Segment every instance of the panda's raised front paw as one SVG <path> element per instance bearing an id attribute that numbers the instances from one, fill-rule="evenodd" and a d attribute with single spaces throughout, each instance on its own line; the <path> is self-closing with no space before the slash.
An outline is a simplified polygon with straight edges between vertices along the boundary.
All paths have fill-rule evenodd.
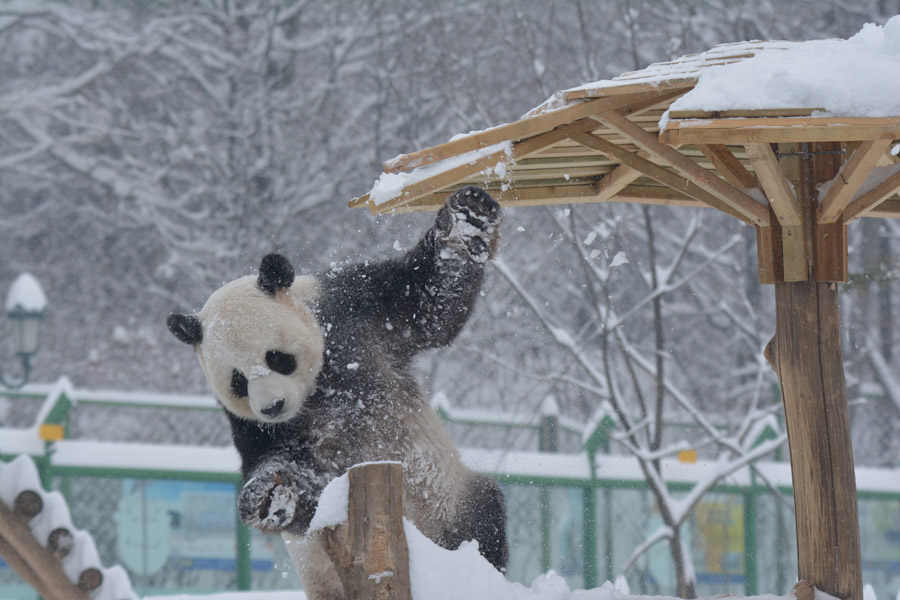
<path id="1" fill-rule="evenodd" d="M 483 261 L 493 255 L 499 235 L 499 227 L 502 217 L 500 205 L 484 190 L 473 186 L 468 186 L 457 191 L 448 198 L 445 205 L 438 214 L 435 225 L 437 231 L 442 239 L 452 246 L 463 246 L 476 261 Z"/>
<path id="2" fill-rule="evenodd" d="M 265 532 L 278 532 L 284 530 L 294 522 L 297 517 L 297 507 L 301 499 L 302 493 L 297 484 L 286 472 L 270 468 L 256 475 L 245 484 L 238 497 L 238 508 L 242 523 Z"/>

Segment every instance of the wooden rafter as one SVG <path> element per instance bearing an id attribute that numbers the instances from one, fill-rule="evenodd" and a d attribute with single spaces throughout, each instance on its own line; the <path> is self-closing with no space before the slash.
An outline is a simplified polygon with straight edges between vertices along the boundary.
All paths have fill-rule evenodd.
<path id="1" fill-rule="evenodd" d="M 715 119 L 703 120 L 670 120 L 660 138 L 662 142 L 672 145 L 683 144 L 707 144 L 712 143 L 729 144 L 794 142 L 847 141 L 894 139 L 900 138 L 900 117 L 869 118 L 781 117 L 775 118 Z"/>
<path id="2" fill-rule="evenodd" d="M 849 160 L 845 163 L 821 202 L 819 219 L 819 223 L 833 223 L 837 221 L 881 156 L 885 154 L 892 140 L 868 140 L 859 145 Z"/>
<path id="3" fill-rule="evenodd" d="M 746 169 L 743 165 L 727 146 L 718 144 L 701 144 L 696 146 L 701 152 L 712 164 L 717 171 L 730 183 L 736 187 L 746 189 L 755 188 L 758 184 L 756 176 Z"/>
<path id="4" fill-rule="evenodd" d="M 597 99 L 579 103 L 558 110 L 543 112 L 537 115 L 456 139 L 433 147 L 427 148 L 386 161 L 383 166 L 384 170 L 389 173 L 406 171 L 433 163 L 455 156 L 511 140 L 527 138 L 596 113 L 620 108 L 646 100 L 656 98 L 658 94 L 643 91 L 643 93 Z"/>
<path id="5" fill-rule="evenodd" d="M 896 193 L 900 193 L 900 170 L 871 190 L 858 197 L 843 211 L 844 223 L 848 223 L 862 216 L 868 216 L 872 213 L 878 214 L 878 208 L 886 204 L 886 200 Z M 892 210 L 885 209 L 880 215 L 898 217 L 896 210 L 900 207 L 900 200 L 892 204 Z"/>
<path id="6" fill-rule="evenodd" d="M 652 162 L 628 151 L 591 133 L 585 133 L 573 137 L 573 139 L 618 161 L 623 165 L 634 170 L 701 202 L 711 207 L 716 208 L 749 223 L 750 219 L 746 215 L 723 202 L 716 196 L 687 179 Z"/>
<path id="7" fill-rule="evenodd" d="M 673 148 L 659 142 L 654 136 L 624 117 L 615 113 L 604 113 L 594 117 L 630 140 L 649 154 L 671 165 L 679 173 L 707 192 L 715 197 L 755 225 L 766 225 L 769 220 L 768 210 L 751 197 L 708 171 Z"/>
<path id="8" fill-rule="evenodd" d="M 889 198 L 882 201 L 867 211 L 858 214 L 858 216 L 865 217 L 891 218 L 900 219 L 900 198 Z M 900 193 L 900 187 L 895 191 Z M 897 185 L 900 186 L 900 181 Z"/>
<path id="9" fill-rule="evenodd" d="M 697 77 L 685 77 L 661 82 L 643 82 L 598 88 L 572 90 L 564 92 L 564 98 L 568 101 L 590 98 L 615 97 L 621 95 L 648 92 L 665 92 L 673 90 L 686 90 L 694 87 L 697 81 Z"/>
<path id="10" fill-rule="evenodd" d="M 746 144 L 745 149 L 759 180 L 760 185 L 765 193 L 782 227 L 800 225 L 801 217 L 795 194 L 790 184 L 782 171 L 777 159 L 769 144 Z"/>
<path id="11" fill-rule="evenodd" d="M 669 118 L 678 120 L 683 119 L 709 119 L 732 118 L 754 118 L 777 117 L 804 117 L 811 116 L 814 112 L 824 111 L 824 108 L 784 108 L 780 109 L 739 109 L 715 111 L 689 110 L 673 110 L 669 112 Z"/>
<path id="12" fill-rule="evenodd" d="M 584 118 L 541 134 L 523 140 L 513 145 L 511 151 L 500 150 L 455 168 L 440 172 L 431 177 L 422 180 L 405 188 L 401 195 L 373 209 L 379 212 L 389 212 L 413 200 L 418 197 L 457 183 L 476 173 L 483 171 L 501 162 L 512 162 L 530 155 L 550 145 L 578 134 L 595 128 L 596 124 L 592 119 Z"/>

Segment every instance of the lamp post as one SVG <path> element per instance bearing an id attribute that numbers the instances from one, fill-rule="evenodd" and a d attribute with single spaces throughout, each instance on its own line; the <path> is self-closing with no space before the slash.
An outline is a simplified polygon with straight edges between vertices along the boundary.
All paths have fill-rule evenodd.
<path id="1" fill-rule="evenodd" d="M 6 300 L 5 308 L 8 317 L 13 321 L 15 350 L 22 364 L 22 373 L 19 379 L 6 379 L 0 370 L 0 386 L 10 389 L 19 389 L 28 381 L 31 357 L 38 351 L 40 327 L 45 315 L 47 299 L 38 281 L 30 273 L 24 272 L 17 277 L 10 288 Z"/>

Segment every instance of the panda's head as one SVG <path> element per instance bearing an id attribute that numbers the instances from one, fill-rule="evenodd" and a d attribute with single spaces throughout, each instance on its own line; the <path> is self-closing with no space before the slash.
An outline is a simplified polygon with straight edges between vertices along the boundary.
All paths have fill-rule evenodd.
<path id="1" fill-rule="evenodd" d="M 322 332 L 310 308 L 315 299 L 317 287 L 315 277 L 295 277 L 289 261 L 281 255 L 269 254 L 263 258 L 258 275 L 239 278 L 214 291 L 198 315 L 171 314 L 167 321 L 168 328 L 180 341 L 194 346 L 206 377 L 216 396 L 226 409 L 240 418 L 269 423 L 285 421 L 297 415 L 314 386 L 315 380 L 321 368 L 324 343 Z"/>

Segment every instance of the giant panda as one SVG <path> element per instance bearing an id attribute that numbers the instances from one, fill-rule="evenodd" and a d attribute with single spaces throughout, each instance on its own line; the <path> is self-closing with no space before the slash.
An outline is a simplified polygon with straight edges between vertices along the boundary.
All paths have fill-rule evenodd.
<path id="1" fill-rule="evenodd" d="M 503 571 L 508 555 L 503 497 L 495 481 L 466 469 L 449 436 L 410 372 L 410 363 L 420 351 L 449 345 L 462 329 L 481 290 L 486 263 L 496 250 L 501 219 L 500 206 L 482 189 L 467 186 L 451 195 L 422 239 L 400 258 L 337 268 L 317 276 L 296 276 L 288 259 L 275 253 L 263 257 L 257 276 L 240 277 L 215 291 L 198 314 L 171 314 L 166 325 L 178 340 L 193 346 L 209 385 L 229 417 L 234 443 L 240 455 L 245 483 L 237 501 L 242 522 L 265 532 L 280 532 L 294 539 L 298 569 L 306 591 L 315 600 L 345 597 L 336 573 L 315 535 L 303 538 L 324 485 L 357 463 L 378 460 L 400 461 L 404 468 L 404 515 L 435 543 L 450 550 L 473 538 L 487 561 Z"/>

